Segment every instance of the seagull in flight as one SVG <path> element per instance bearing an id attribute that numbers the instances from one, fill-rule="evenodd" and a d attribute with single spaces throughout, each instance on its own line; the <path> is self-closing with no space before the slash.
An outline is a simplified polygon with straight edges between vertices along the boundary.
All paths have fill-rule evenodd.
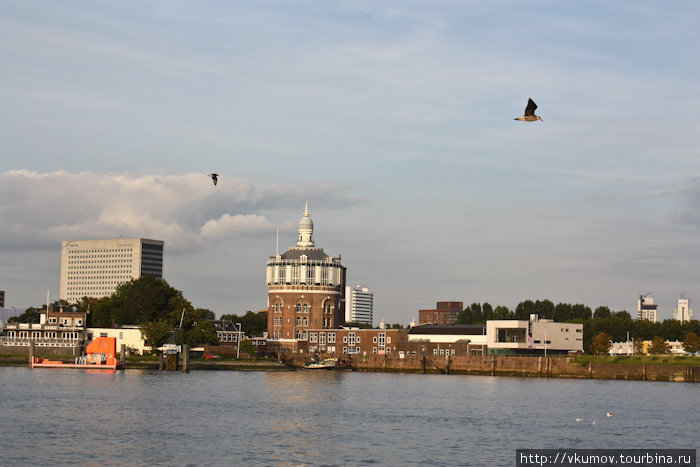
<path id="1" fill-rule="evenodd" d="M 583 421 L 583 418 L 576 418 L 576 421 L 579 422 Z"/>
<path id="2" fill-rule="evenodd" d="M 533 100 L 529 98 L 527 106 L 524 113 L 523 117 L 514 118 L 514 120 L 522 121 L 526 121 L 530 122 L 539 120 L 542 121 L 542 118 L 534 113 L 537 107 L 537 106 Z"/>
<path id="3" fill-rule="evenodd" d="M 214 184 L 215 185 L 217 185 L 218 180 L 218 176 L 220 176 L 216 173 L 213 173 L 208 175 L 210 177 L 211 177 Z"/>
<path id="4" fill-rule="evenodd" d="M 613 413 L 607 412 L 606 415 L 608 417 L 612 417 L 613 415 Z"/>

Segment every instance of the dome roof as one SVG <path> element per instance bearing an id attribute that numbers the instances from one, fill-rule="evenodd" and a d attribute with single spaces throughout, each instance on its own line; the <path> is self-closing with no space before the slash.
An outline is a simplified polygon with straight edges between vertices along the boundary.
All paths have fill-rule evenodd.
<path id="1" fill-rule="evenodd" d="M 299 224 L 299 229 L 303 229 L 307 230 L 309 229 L 313 230 L 313 223 L 311 219 L 308 215 L 306 215 L 300 219 Z"/>

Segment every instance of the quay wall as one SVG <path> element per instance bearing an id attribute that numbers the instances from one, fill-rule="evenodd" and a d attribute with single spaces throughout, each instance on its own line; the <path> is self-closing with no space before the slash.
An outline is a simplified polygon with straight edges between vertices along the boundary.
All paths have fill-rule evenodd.
<path id="1" fill-rule="evenodd" d="M 548 357 L 528 356 L 434 356 L 411 355 L 401 358 L 397 355 L 349 355 L 346 361 L 356 371 L 392 372 L 399 373 L 469 374 L 480 375 L 546 377 L 662 381 L 700 382 L 700 367 L 665 365 L 586 363 L 574 362 L 575 357 L 563 356 Z M 292 367 L 302 367 L 310 359 L 308 354 L 284 353 L 279 355 L 279 360 Z"/>

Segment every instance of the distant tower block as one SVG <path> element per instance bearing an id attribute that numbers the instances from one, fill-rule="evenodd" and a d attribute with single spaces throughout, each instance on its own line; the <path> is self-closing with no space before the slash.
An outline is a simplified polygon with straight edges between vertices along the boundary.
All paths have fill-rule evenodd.
<path id="1" fill-rule="evenodd" d="M 681 293 L 681 297 L 678 299 L 677 306 L 674 310 L 674 319 L 679 321 L 683 323 L 687 322 L 693 319 L 693 311 L 690 307 L 689 300 L 685 295 L 685 293 Z"/>
<path id="2" fill-rule="evenodd" d="M 345 288 L 346 268 L 342 265 L 340 256 L 336 258 L 326 254 L 323 249 L 315 247 L 313 239 L 313 223 L 309 215 L 308 202 L 304 214 L 299 223 L 297 244 L 282 254 L 277 254 L 269 258 L 266 269 L 266 278 L 268 289 L 268 342 L 273 345 L 278 345 L 281 350 L 296 350 L 298 341 L 308 341 L 308 329 L 334 329 L 343 324 L 345 301 Z"/>
<path id="3" fill-rule="evenodd" d="M 657 309 L 658 305 L 654 303 L 653 297 L 648 297 L 649 293 L 645 295 L 640 295 L 638 302 L 638 312 L 637 319 L 642 320 L 648 320 L 653 322 L 657 322 Z"/>
<path id="4" fill-rule="evenodd" d="M 373 325 L 373 294 L 367 286 L 361 285 L 354 287 L 346 287 L 345 295 L 346 299 L 345 306 L 345 321 L 367 324 Z"/>

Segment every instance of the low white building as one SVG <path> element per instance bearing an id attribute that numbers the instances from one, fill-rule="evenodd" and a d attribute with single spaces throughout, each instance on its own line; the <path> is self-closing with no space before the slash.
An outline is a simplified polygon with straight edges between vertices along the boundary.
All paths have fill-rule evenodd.
<path id="1" fill-rule="evenodd" d="M 142 331 L 139 326 L 125 326 L 118 328 L 87 328 L 86 333 L 86 345 L 98 337 L 115 337 L 117 340 L 117 351 L 120 352 L 123 343 L 127 348 L 142 355 L 146 352 L 151 352 L 151 347 L 147 345 Z"/>
<path id="2" fill-rule="evenodd" d="M 553 354 L 566 354 L 574 352 L 583 352 L 583 324 L 554 322 L 554 320 L 538 319 L 536 315 L 531 315 L 530 320 L 495 320 L 487 321 L 486 330 L 488 353 L 494 355 L 502 354 L 507 355 L 513 355 L 522 354 L 526 355 Z"/>

